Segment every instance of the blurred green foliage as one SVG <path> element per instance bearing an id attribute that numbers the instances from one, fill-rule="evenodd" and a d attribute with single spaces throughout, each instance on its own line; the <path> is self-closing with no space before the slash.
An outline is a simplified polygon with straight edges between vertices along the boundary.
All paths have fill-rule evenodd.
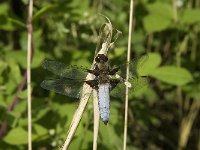
<path id="1" fill-rule="evenodd" d="M 149 75 L 149 86 L 137 91 L 131 98 L 129 102 L 129 113 L 127 149 L 138 150 L 146 149 L 151 150 L 166 149 L 164 150 L 184 149 L 193 150 L 199 148 L 200 142 L 199 132 L 200 126 L 200 119 L 198 115 L 200 99 L 200 55 L 199 50 L 200 46 L 199 42 L 200 36 L 200 4 L 198 0 L 193 0 L 189 1 L 183 0 L 168 0 L 164 1 L 158 0 L 135 0 L 134 19 L 134 31 L 132 34 L 132 58 L 141 56 L 141 54 L 148 53 L 149 57 L 139 70 L 140 74 Z M 89 67 L 93 59 L 100 26 L 105 22 L 104 18 L 97 14 L 101 13 L 109 17 L 114 27 L 120 30 L 123 34 L 116 43 L 115 50 L 109 53 L 108 56 L 114 64 L 120 64 L 126 62 L 126 53 L 128 37 L 129 0 L 94 1 L 86 0 L 63 0 L 39 1 L 35 0 L 33 14 L 33 44 L 34 50 L 32 64 L 32 90 L 33 144 L 33 149 L 56 149 L 62 145 L 66 137 L 72 117 L 78 105 L 78 101 L 52 92 L 46 91 L 40 87 L 40 83 L 46 78 L 50 77 L 49 73 L 41 68 L 41 64 L 44 59 L 51 59 L 60 61 L 69 64 L 74 64 Z M 0 3 L 0 113 L 0 149 L 12 150 L 11 149 L 20 150 L 27 149 L 27 94 L 26 85 L 20 90 L 20 86 L 25 78 L 27 55 L 27 31 L 26 27 L 28 7 L 28 0 L 2 0 Z M 124 100 L 112 98 L 111 101 L 111 116 L 109 124 L 106 127 L 101 121 L 100 126 L 100 133 L 98 143 L 98 149 L 122 149 L 123 142 Z M 93 127 L 93 107 L 91 99 L 86 110 L 73 140 L 69 149 L 92 149 Z M 18 99 L 12 110 L 10 108 L 17 95 Z M 7 129 L 2 129 L 5 123 L 7 124 Z M 186 130 L 190 126 L 188 134 L 184 134 Z M 1 134 L 4 130 L 7 134 Z M 196 109 L 192 109 L 194 104 Z M 185 142 L 183 136 L 187 138 Z M 185 118 L 189 120 L 184 122 Z M 193 113 L 193 117 L 189 116 Z M 187 125 L 191 122 L 191 126 Z"/>

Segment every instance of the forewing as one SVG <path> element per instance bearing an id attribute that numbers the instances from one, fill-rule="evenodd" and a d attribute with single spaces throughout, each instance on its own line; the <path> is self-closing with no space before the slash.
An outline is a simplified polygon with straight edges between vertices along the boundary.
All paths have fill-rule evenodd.
<path id="1" fill-rule="evenodd" d="M 82 67 L 79 67 L 71 65 L 67 65 L 63 63 L 56 61 L 49 60 L 45 60 L 42 66 L 43 66 L 44 69 L 46 69 L 59 76 L 62 78 L 75 79 L 85 79 L 85 78 L 87 74 L 87 69 Z"/>
<path id="2" fill-rule="evenodd" d="M 80 96 L 81 86 L 82 88 L 83 82 L 75 81 L 76 80 L 62 79 L 57 79 L 55 80 L 45 80 L 41 83 L 41 87 L 47 90 L 53 91 L 60 94 L 75 98 L 79 98 Z"/>

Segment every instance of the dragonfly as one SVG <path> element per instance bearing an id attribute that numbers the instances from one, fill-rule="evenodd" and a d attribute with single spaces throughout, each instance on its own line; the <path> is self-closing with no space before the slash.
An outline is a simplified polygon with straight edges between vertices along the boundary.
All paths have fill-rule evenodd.
<path id="1" fill-rule="evenodd" d="M 45 60 L 42 66 L 49 71 L 60 77 L 57 79 L 44 80 L 41 84 L 41 87 L 47 90 L 53 91 L 60 94 L 75 98 L 79 98 L 81 94 L 83 83 L 88 84 L 92 89 L 97 91 L 100 116 L 105 125 L 109 122 L 110 112 L 110 95 L 114 97 L 124 97 L 125 93 L 125 86 L 129 86 L 129 87 L 134 90 L 138 84 L 138 87 L 142 87 L 148 83 L 147 77 L 137 75 L 137 69 L 148 57 L 146 54 L 137 61 L 133 60 L 129 63 L 130 67 L 130 77 L 129 81 L 125 81 L 126 64 L 121 65 L 112 67 L 110 67 L 107 56 L 103 54 L 98 54 L 95 58 L 95 63 L 93 69 L 88 69 L 83 67 L 79 67 L 74 65 L 67 65 L 63 63 L 57 61 L 51 60 Z M 85 79 L 88 73 L 94 75 L 94 79 L 90 80 Z"/>

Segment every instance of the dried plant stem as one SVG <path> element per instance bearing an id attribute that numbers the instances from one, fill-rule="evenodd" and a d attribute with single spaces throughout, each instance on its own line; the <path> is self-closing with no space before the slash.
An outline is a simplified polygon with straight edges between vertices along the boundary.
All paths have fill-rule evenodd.
<path id="1" fill-rule="evenodd" d="M 180 132 L 178 146 L 178 150 L 182 150 L 185 149 L 186 146 L 189 138 L 190 132 L 192 128 L 192 126 L 194 122 L 198 115 L 198 113 L 200 109 L 200 101 L 198 100 L 194 100 L 189 109 L 189 111 L 187 115 L 183 117 L 182 122 L 181 120 Z"/>
<path id="2" fill-rule="evenodd" d="M 94 106 L 93 104 L 94 108 L 94 128 L 93 143 L 93 150 L 96 150 L 97 148 L 97 141 L 98 137 L 99 123 L 100 116 L 99 113 L 98 99 L 98 95 L 96 90 L 93 90 L 93 100 Z"/>
<path id="3" fill-rule="evenodd" d="M 129 65 L 131 54 L 131 36 L 132 32 L 133 16 L 133 0 L 130 0 L 130 7 L 129 22 L 129 30 L 128 45 L 127 56 L 127 60 L 128 64 L 127 62 L 126 75 L 126 79 L 128 82 L 129 76 Z M 129 90 L 127 86 L 126 85 L 126 89 L 125 104 L 125 113 L 124 128 L 124 135 L 123 150 L 126 150 L 127 137 L 127 133 L 128 119 L 128 90 Z"/>
<path id="4" fill-rule="evenodd" d="M 32 134 L 32 130 L 31 126 L 32 128 L 31 109 L 31 60 L 32 44 L 32 20 L 33 4 L 33 0 L 31 0 L 29 1 L 28 18 L 27 27 L 28 35 L 27 52 L 27 87 L 28 91 L 27 95 L 28 99 L 28 150 L 32 150 L 32 140 L 31 136 Z"/>
<path id="5" fill-rule="evenodd" d="M 66 150 L 68 147 L 76 130 L 81 119 L 83 113 L 86 106 L 91 93 L 92 89 L 90 86 L 85 83 L 83 86 L 83 93 L 81 98 L 80 101 L 79 105 L 75 113 L 71 124 L 70 127 L 67 137 L 64 144 L 62 148 L 62 150 Z M 86 79 L 91 79 L 91 75 L 88 75 Z"/>

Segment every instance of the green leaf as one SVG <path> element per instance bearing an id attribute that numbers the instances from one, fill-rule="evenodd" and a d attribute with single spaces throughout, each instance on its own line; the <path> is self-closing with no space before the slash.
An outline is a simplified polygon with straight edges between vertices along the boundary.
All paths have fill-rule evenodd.
<path id="1" fill-rule="evenodd" d="M 126 47 L 118 47 L 120 48 L 116 48 L 114 52 L 114 55 L 110 58 L 118 57 L 122 56 L 125 52 L 126 54 Z"/>
<path id="2" fill-rule="evenodd" d="M 44 7 L 35 13 L 35 15 L 34 15 L 32 20 L 34 21 L 38 19 L 39 17 L 40 19 L 40 15 L 41 16 L 47 12 L 55 8 L 56 5 L 48 5 Z"/>
<path id="3" fill-rule="evenodd" d="M 180 68 L 172 66 L 163 66 L 165 67 L 160 67 L 156 69 L 154 69 L 154 71 L 150 73 L 151 76 L 164 82 L 174 85 L 181 86 L 186 84 L 193 80 L 193 78 L 190 72 L 184 68 Z"/>
<path id="4" fill-rule="evenodd" d="M 145 30 L 149 33 L 153 32 L 157 32 L 167 29 L 171 22 L 172 21 L 168 19 L 156 14 L 149 14 L 151 15 L 147 15 L 146 18 L 145 16 L 143 22 Z"/>
<path id="5" fill-rule="evenodd" d="M 62 117 L 68 116 L 71 120 L 71 115 L 72 117 L 75 112 L 76 108 L 76 107 L 74 103 L 70 104 L 71 103 L 63 104 L 54 103 L 55 108 L 54 106 L 54 108 L 58 114 Z"/>
<path id="6" fill-rule="evenodd" d="M 10 127 L 14 127 L 17 123 L 19 117 L 16 117 L 18 116 L 10 112 L 5 112 L 7 113 L 1 114 L 3 115 L 2 118 L 3 121 L 6 121 L 9 126 Z"/>
<path id="7" fill-rule="evenodd" d="M 194 84 L 190 84 L 188 85 L 183 87 L 183 91 L 186 93 L 188 93 L 186 94 L 194 99 L 198 100 L 200 96 L 200 91 L 199 93 L 200 89 L 200 82 L 196 81 L 198 82 L 192 83 Z"/>
<path id="8" fill-rule="evenodd" d="M 38 124 L 33 124 L 33 131 L 34 135 L 33 133 L 34 137 L 33 135 L 32 140 L 36 140 L 40 141 L 41 139 L 42 137 L 42 139 L 46 138 L 46 135 L 48 135 L 48 130 L 42 126 Z"/>
<path id="9" fill-rule="evenodd" d="M 151 4 L 147 5 L 147 10 L 149 11 L 149 15 L 145 16 L 143 21 L 144 27 L 145 29 L 148 33 L 161 31 L 167 29 L 170 24 L 173 18 L 173 13 L 172 6 L 166 3 L 163 3 L 158 2 Z"/>
<path id="10" fill-rule="evenodd" d="M 42 109 L 37 113 L 36 117 L 33 118 L 32 121 L 35 122 L 37 121 L 46 115 L 50 110 L 50 108 L 44 108 L 46 109 Z"/>
<path id="11" fill-rule="evenodd" d="M 28 134 L 26 130 L 25 131 L 22 127 L 19 127 L 15 128 L 9 131 L 5 138 L 2 140 L 5 142 L 12 145 L 18 145 L 27 144 L 28 142 Z"/>
<path id="12" fill-rule="evenodd" d="M 5 142 L 12 145 L 18 145 L 27 144 L 28 140 L 28 134 L 26 130 L 25 131 L 22 127 L 19 127 L 15 128 L 11 130 L 10 131 L 4 139 L 3 138 L 4 142 Z M 35 140 L 40 138 L 40 140 L 43 136 L 48 134 L 48 130 L 40 125 L 36 124 L 34 124 L 33 127 L 33 132 L 36 132 L 32 134 L 32 140 Z"/>
<path id="13" fill-rule="evenodd" d="M 20 69 L 18 65 L 12 60 L 10 58 L 10 61 L 8 63 L 10 70 L 9 74 L 7 75 L 9 78 L 10 79 L 6 82 L 5 86 L 6 84 L 6 90 L 7 94 L 11 93 L 15 90 L 17 86 L 21 81 L 22 79 Z"/>
<path id="14" fill-rule="evenodd" d="M 142 66 L 138 68 L 138 74 L 141 75 L 146 76 L 150 74 L 152 71 L 153 73 L 153 70 L 159 66 L 161 62 L 161 57 L 159 53 L 149 53 L 148 55 L 148 59 L 144 61 L 142 65 L 140 65 Z"/>
<path id="15" fill-rule="evenodd" d="M 20 126 L 27 126 L 28 124 L 28 118 L 20 118 L 18 124 Z"/>
<path id="16" fill-rule="evenodd" d="M 21 21 L 16 19 L 17 18 L 12 18 L 8 16 L 4 15 L 0 15 L 0 29 L 6 30 L 8 31 L 12 31 L 17 29 L 20 28 L 26 29 L 26 25 Z"/>
<path id="17" fill-rule="evenodd" d="M 37 49 L 33 52 L 35 52 L 34 55 L 31 66 L 31 68 L 35 68 L 40 67 L 43 61 L 45 56 L 44 53 Z"/>
<path id="18" fill-rule="evenodd" d="M 27 108 L 27 101 L 26 100 L 22 100 L 18 103 L 19 104 L 15 106 L 15 108 L 12 112 L 16 114 L 22 114 L 26 112 Z"/>
<path id="19" fill-rule="evenodd" d="M 26 59 L 26 55 L 27 55 L 26 51 L 20 50 L 22 51 L 9 51 L 6 55 L 6 59 L 7 63 L 9 61 L 14 61 L 20 64 L 21 67 L 25 69 L 26 67 L 26 61 L 27 63 Z"/>
<path id="20" fill-rule="evenodd" d="M 0 8 L 1 12 L 0 10 L 0 15 L 7 15 L 8 9 L 9 8 L 8 3 L 2 3 L 0 4 Z"/>
<path id="21" fill-rule="evenodd" d="M 69 149 L 75 150 L 76 149 L 83 149 L 87 150 L 85 149 L 91 149 L 87 146 L 89 146 L 92 140 L 93 136 L 93 132 L 89 130 L 86 131 L 88 132 L 82 132 L 81 136 L 80 134 L 77 138 L 75 138 L 70 145 Z"/>
<path id="22" fill-rule="evenodd" d="M 12 62 L 9 64 L 11 71 L 9 74 L 9 78 L 13 80 L 11 81 L 15 81 L 13 82 L 19 84 L 20 83 L 22 79 L 20 69 L 18 65 L 16 63 Z"/>
<path id="23" fill-rule="evenodd" d="M 18 20 L 15 18 L 8 17 L 8 21 L 13 24 L 13 25 L 17 27 L 21 27 L 25 29 L 26 29 L 26 24 L 19 20 Z"/>
<path id="24" fill-rule="evenodd" d="M 27 97 L 27 88 L 26 90 L 20 91 L 18 95 L 19 98 L 22 99 L 26 99 Z"/>
<path id="25" fill-rule="evenodd" d="M 120 148 L 122 145 L 122 141 L 115 131 L 114 128 L 115 127 L 109 124 L 106 127 L 101 121 L 100 128 L 100 134 L 102 138 L 101 141 L 102 139 L 101 143 L 106 143 L 106 145 L 109 146 L 105 149 L 120 149 Z"/>
<path id="26" fill-rule="evenodd" d="M 7 63 L 3 61 L 0 60 L 0 75 L 1 75 L 3 71 L 7 68 Z"/>
<path id="27" fill-rule="evenodd" d="M 118 124 L 120 117 L 123 117 L 119 115 L 119 113 L 118 109 L 120 108 L 119 103 L 115 102 L 117 101 L 112 101 L 112 106 L 110 110 L 110 122 L 113 126 L 114 125 Z"/>
<path id="28" fill-rule="evenodd" d="M 166 19 L 173 19 L 173 11 L 172 6 L 166 3 L 162 2 L 163 3 L 159 2 L 155 2 L 155 3 L 147 5 L 147 9 L 150 13 L 151 14 L 157 15 L 161 16 Z"/>
<path id="29" fill-rule="evenodd" d="M 200 14 L 200 9 L 186 9 L 186 11 L 185 9 L 181 18 L 180 17 L 180 22 L 183 24 L 194 24 L 192 23 L 199 22 L 200 20 L 200 16 L 199 18 Z"/>
<path id="30" fill-rule="evenodd" d="M 0 100 L 1 98 L 0 103 L 0 107 L 2 110 L 2 106 L 5 110 L 7 108 L 7 104 L 5 100 L 4 99 L 4 94 L 0 89 Z M 1 89 L 3 86 L 0 86 Z"/>

